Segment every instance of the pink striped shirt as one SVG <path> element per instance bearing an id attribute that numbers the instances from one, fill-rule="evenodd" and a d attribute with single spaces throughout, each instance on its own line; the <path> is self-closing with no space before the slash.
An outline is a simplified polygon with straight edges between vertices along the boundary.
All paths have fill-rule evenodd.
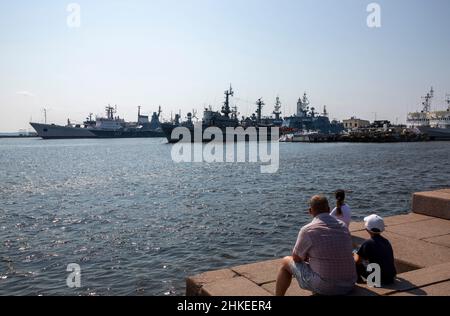
<path id="1" fill-rule="evenodd" d="M 297 242 L 293 251 L 296 255 L 302 258 L 309 263 L 311 269 L 318 276 L 313 279 L 313 284 L 315 288 L 321 289 L 325 292 L 332 290 L 330 287 L 337 286 L 353 286 L 357 280 L 355 264 L 352 253 L 353 248 L 351 236 L 349 231 L 345 224 L 326 213 L 322 213 L 315 217 L 311 223 L 303 227 L 299 234 Z"/>

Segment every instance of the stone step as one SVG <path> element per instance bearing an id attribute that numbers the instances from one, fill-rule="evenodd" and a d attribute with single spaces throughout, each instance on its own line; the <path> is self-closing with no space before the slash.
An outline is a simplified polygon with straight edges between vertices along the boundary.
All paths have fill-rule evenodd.
<path id="1" fill-rule="evenodd" d="M 429 192 L 421 192 L 413 194 L 412 211 L 414 213 L 421 214 L 431 216 L 448 220 L 450 220 L 450 189 L 445 189 L 441 190 Z"/>
<path id="2" fill-rule="evenodd" d="M 385 218 L 386 230 L 383 234 L 392 244 L 396 260 L 396 264 L 399 274 L 394 284 L 377 289 L 358 284 L 350 295 L 355 296 L 422 295 L 450 295 L 450 220 L 450 190 L 441 190 L 436 192 L 422 192 L 414 195 L 413 207 L 414 213 Z M 269 296 L 275 294 L 276 280 L 281 263 L 281 259 L 277 259 L 209 272 L 188 278 L 186 282 L 186 295 L 191 296 Z M 351 223 L 350 230 L 355 245 L 359 245 L 369 238 L 363 223 Z M 293 280 L 292 285 L 286 294 L 290 296 L 310 296 L 314 294 L 300 288 L 296 280 Z"/>

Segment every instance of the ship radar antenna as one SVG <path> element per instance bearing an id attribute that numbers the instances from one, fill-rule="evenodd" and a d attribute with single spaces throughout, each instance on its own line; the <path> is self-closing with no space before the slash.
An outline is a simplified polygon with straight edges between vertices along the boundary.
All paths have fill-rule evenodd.
<path id="1" fill-rule="evenodd" d="M 434 96 L 434 90 L 432 86 L 430 92 L 428 92 L 426 96 L 422 97 L 423 100 L 424 98 L 423 104 L 422 102 L 423 108 L 423 112 L 426 113 L 430 112 L 431 110 L 431 103 Z"/>
<path id="2" fill-rule="evenodd" d="M 47 108 L 45 108 L 43 109 L 44 117 L 44 123 L 47 124 L 47 110 L 48 112 Z"/>
<path id="3" fill-rule="evenodd" d="M 199 120 L 197 116 L 197 112 L 198 114 L 197 110 L 193 109 L 192 112 L 192 118 L 195 118 L 198 123 Z"/>
<path id="4" fill-rule="evenodd" d="M 280 111 L 282 106 L 282 104 L 280 100 L 279 96 L 276 97 L 276 102 L 275 102 L 273 114 L 275 115 L 275 119 L 278 121 L 282 112 Z"/>
<path id="5" fill-rule="evenodd" d="M 322 114 L 324 117 L 328 117 L 328 114 L 326 105 L 324 105 L 323 110 L 323 114 Z"/>
<path id="6" fill-rule="evenodd" d="M 222 113 L 226 116 L 224 117 L 229 117 L 230 112 L 231 114 L 230 101 L 230 96 L 234 96 L 234 92 L 232 88 L 232 86 L 230 83 L 230 89 L 224 92 L 225 96 L 224 106 L 222 108 Z"/>
<path id="7" fill-rule="evenodd" d="M 274 114 L 281 114 L 281 111 L 280 113 L 282 103 L 281 102 L 279 96 L 278 97 L 277 95 L 275 104 L 274 109 Z"/>
<path id="8" fill-rule="evenodd" d="M 265 104 L 262 100 L 262 98 L 259 98 L 257 102 L 256 101 L 257 108 L 256 112 L 257 116 L 257 121 L 260 122 L 261 122 L 262 116 L 262 108 Z"/>
<path id="9" fill-rule="evenodd" d="M 232 117 L 233 119 L 237 119 L 240 113 L 238 111 L 238 107 L 236 103 L 232 108 Z"/>
<path id="10" fill-rule="evenodd" d="M 306 91 L 303 96 L 303 100 L 302 101 L 303 105 L 307 107 L 308 106 L 310 105 L 310 102 L 307 96 L 307 95 Z"/>

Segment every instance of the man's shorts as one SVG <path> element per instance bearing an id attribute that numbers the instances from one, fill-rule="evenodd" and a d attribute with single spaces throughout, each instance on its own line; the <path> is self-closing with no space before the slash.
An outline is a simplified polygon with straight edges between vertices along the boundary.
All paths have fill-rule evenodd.
<path id="1" fill-rule="evenodd" d="M 316 273 L 312 271 L 308 263 L 303 262 L 299 262 L 297 263 L 293 261 L 291 262 L 290 269 L 292 274 L 297 280 L 299 284 L 302 289 L 310 291 L 314 293 L 316 292 L 312 284 L 314 278 L 317 277 Z"/>
<path id="2" fill-rule="evenodd" d="M 310 291 L 315 294 L 324 295 L 345 295 L 349 293 L 353 290 L 354 283 L 348 282 L 339 285 L 334 282 L 328 282 L 322 279 L 318 274 L 313 271 L 308 263 L 302 262 L 297 263 L 292 261 L 290 268 L 292 274 L 298 281 L 299 285 L 302 289 Z"/>

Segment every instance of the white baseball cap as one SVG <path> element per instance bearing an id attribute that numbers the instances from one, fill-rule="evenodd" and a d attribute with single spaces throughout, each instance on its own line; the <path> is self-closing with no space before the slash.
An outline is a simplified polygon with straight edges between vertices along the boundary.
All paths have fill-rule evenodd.
<path id="1" fill-rule="evenodd" d="M 384 232 L 385 228 L 384 219 L 381 217 L 377 215 L 374 214 L 364 218 L 365 226 L 365 228 L 370 231 L 375 233 L 379 233 Z"/>

